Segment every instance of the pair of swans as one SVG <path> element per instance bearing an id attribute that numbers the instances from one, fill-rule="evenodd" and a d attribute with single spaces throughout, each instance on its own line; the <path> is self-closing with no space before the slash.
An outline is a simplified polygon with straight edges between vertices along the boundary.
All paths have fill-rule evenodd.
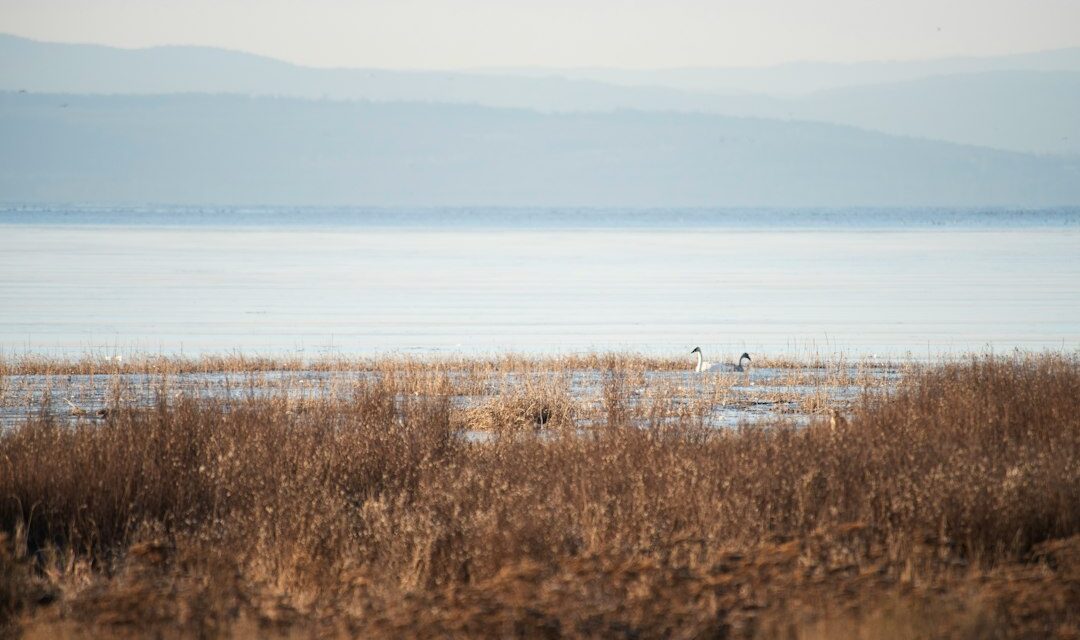
<path id="1" fill-rule="evenodd" d="M 694 370 L 696 372 L 709 372 L 730 371 L 743 372 L 748 370 L 751 360 L 750 356 L 745 352 L 741 355 L 737 364 L 732 365 L 721 363 L 711 363 L 703 361 L 702 353 L 699 347 L 696 347 L 690 352 L 697 355 L 697 363 Z"/>

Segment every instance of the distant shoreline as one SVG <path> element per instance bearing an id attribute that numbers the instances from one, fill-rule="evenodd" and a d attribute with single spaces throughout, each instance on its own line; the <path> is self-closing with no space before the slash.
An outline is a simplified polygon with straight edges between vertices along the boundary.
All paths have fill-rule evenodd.
<path id="1" fill-rule="evenodd" d="M 1080 206 L 1040 207 L 693 207 L 638 207 L 364 206 L 235 205 L 0 203 L 0 225 L 85 227 L 186 228 L 289 230 L 347 229 L 456 231 L 515 230 L 631 231 L 642 230 L 808 231 L 908 231 L 1061 229 L 1080 230 Z"/>

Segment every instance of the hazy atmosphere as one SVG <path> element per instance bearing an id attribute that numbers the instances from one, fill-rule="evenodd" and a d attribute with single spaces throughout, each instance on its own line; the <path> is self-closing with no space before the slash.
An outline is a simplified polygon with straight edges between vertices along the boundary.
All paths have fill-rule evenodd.
<path id="1" fill-rule="evenodd" d="M 1080 39 L 1071 25 L 1080 23 L 1080 6 L 1072 2 L 829 3 L 827 9 L 800 2 L 427 2 L 316 3 L 0 2 L 4 35 L 0 35 L 0 200 L 9 202 L 485 206 L 1058 206 L 1080 204 Z"/>
<path id="2" fill-rule="evenodd" d="M 633 68 L 762 66 L 801 61 L 853 62 L 1009 54 L 1079 46 L 1080 5 L 1071 0 L 949 0 L 842 0 L 819 4 L 797 0 L 591 0 L 585 3 L 568 0 L 371 0 L 363 2 L 263 0 L 174 2 L 166 0 L 1 0 L 2 31 L 35 39 L 120 46 L 197 45 L 247 51 L 307 66 L 448 69 L 503 67 L 602 67 Z"/>
<path id="3" fill-rule="evenodd" d="M 1075 0 L 991 1 L 328 0 L 0 0 L 0 638 L 522 638 L 975 640 L 1080 637 L 1080 3 Z"/>
<path id="4" fill-rule="evenodd" d="M 634 72 L 626 70 L 460 72 L 316 69 L 219 49 L 176 47 L 135 50 L 41 42 L 0 35 L 0 156 L 2 199 L 8 202 L 84 202 L 210 204 L 574 206 L 1050 206 L 1080 204 L 1080 49 L 984 58 L 903 63 L 827 64 L 747 70 L 716 68 Z"/>

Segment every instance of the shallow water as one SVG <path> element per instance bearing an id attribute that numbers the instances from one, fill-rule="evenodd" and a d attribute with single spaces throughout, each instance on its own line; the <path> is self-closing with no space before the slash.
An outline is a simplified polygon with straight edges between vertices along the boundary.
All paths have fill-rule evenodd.
<path id="1" fill-rule="evenodd" d="M 60 421 L 102 423 L 106 420 L 94 415 L 100 409 L 121 407 L 150 407 L 159 402 L 172 402 L 181 397 L 224 400 L 278 398 L 290 400 L 330 398 L 349 398 L 356 385 L 374 381 L 379 375 L 369 370 L 297 371 L 191 373 L 162 375 L 141 373 L 61 374 L 19 374 L 0 377 L 0 430 L 20 425 L 33 415 L 48 413 Z M 644 371 L 639 379 L 628 380 L 627 397 L 631 406 L 648 406 L 658 400 L 649 392 L 665 394 L 661 403 L 669 401 L 685 406 L 706 398 L 713 398 L 703 416 L 706 425 L 717 428 L 782 421 L 804 424 L 823 415 L 822 410 L 813 415 L 801 401 L 815 396 L 832 408 L 843 410 L 856 400 L 867 384 L 877 391 L 894 387 L 901 377 L 900 371 L 888 366 L 842 365 L 830 368 L 810 367 L 795 369 L 753 368 L 745 373 L 698 374 L 691 371 Z M 591 369 L 520 373 L 491 373 L 479 388 L 468 384 L 464 371 L 444 371 L 452 382 L 466 384 L 449 393 L 451 406 L 460 410 L 478 406 L 504 392 L 527 389 L 530 383 L 543 379 L 565 388 L 582 413 L 576 417 L 579 428 L 587 430 L 603 423 L 603 372 Z M 719 382 L 724 390 L 720 397 L 713 395 Z"/>
<path id="2" fill-rule="evenodd" d="M 0 208 L 0 345 L 6 353 L 243 352 L 355 353 L 428 352 L 567 352 L 604 349 L 681 354 L 700 344 L 709 360 L 729 360 L 741 352 L 902 356 L 989 350 L 1080 348 L 1080 210 L 1009 211 L 665 212 L 448 210 L 122 209 L 102 207 Z"/>

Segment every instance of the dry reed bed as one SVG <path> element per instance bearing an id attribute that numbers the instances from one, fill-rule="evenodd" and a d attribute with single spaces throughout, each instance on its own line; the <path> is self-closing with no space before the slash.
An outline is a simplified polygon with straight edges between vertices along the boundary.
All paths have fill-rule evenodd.
<path id="1" fill-rule="evenodd" d="M 400 393 L 430 393 L 429 380 L 438 376 L 442 387 L 433 392 L 454 394 L 455 409 L 469 406 L 468 416 L 454 418 L 456 426 L 478 430 L 496 430 L 508 411 L 517 411 L 520 424 L 532 421 L 548 427 L 547 413 L 558 412 L 556 423 L 590 424 L 607 419 L 601 413 L 605 371 L 618 371 L 634 384 L 625 390 L 633 404 L 665 402 L 670 405 L 712 405 L 715 424 L 730 424 L 745 418 L 767 419 L 773 414 L 787 414 L 803 419 L 812 414 L 827 414 L 834 409 L 846 409 L 859 390 L 889 387 L 904 370 L 863 361 L 852 364 L 841 360 L 823 367 L 807 365 L 796 369 L 789 361 L 784 368 L 755 367 L 752 373 L 695 374 L 685 369 L 664 368 L 673 363 L 660 363 L 632 354 L 606 354 L 587 357 L 523 359 L 514 356 L 498 360 L 445 358 L 426 363 L 414 360 L 382 359 L 336 363 L 339 368 L 259 369 L 249 362 L 246 368 L 209 368 L 223 363 L 208 360 L 197 363 L 206 370 L 194 372 L 194 362 L 142 368 L 144 372 L 131 372 L 141 360 L 129 357 L 123 367 L 112 363 L 113 370 L 95 369 L 95 373 L 55 373 L 84 369 L 85 362 L 50 362 L 48 373 L 0 373 L 0 429 L 45 408 L 61 413 L 94 415 L 103 410 L 152 404 L 157 397 L 187 394 L 218 397 L 286 395 L 299 402 L 314 396 L 348 394 L 352 385 L 376 379 L 395 379 Z M 8 367 L 9 371 L 35 370 L 31 367 Z M 268 360 L 266 367 L 283 363 Z"/>
<path id="2" fill-rule="evenodd" d="M 693 368 L 694 359 L 687 354 L 664 356 L 627 353 L 589 353 L 541 356 L 511 353 L 486 356 L 434 356 L 416 357 L 387 355 L 368 357 L 325 355 L 316 357 L 247 355 L 241 353 L 204 355 L 195 357 L 121 353 L 109 355 L 85 355 L 75 358 L 52 357 L 39 354 L 0 354 L 0 377 L 14 375 L 68 375 L 125 374 L 172 375 L 190 373 L 222 373 L 300 371 L 361 371 L 406 373 L 436 368 L 440 369 L 481 372 L 522 372 L 580 370 L 609 368 L 614 362 L 621 368 L 657 371 L 673 371 Z M 795 356 L 756 355 L 753 366 L 777 369 L 795 369 L 843 367 L 845 358 L 831 360 L 819 355 Z M 884 360 L 864 360 L 856 361 L 859 367 L 887 368 L 901 366 L 899 362 Z"/>
<path id="3" fill-rule="evenodd" d="M 456 382 L 439 365 L 384 372 L 332 394 L 295 399 L 283 393 L 232 399 L 164 395 L 153 408 L 119 406 L 105 421 L 68 426 L 45 412 L 0 435 L 0 619 L 28 637 L 144 636 L 519 637 L 988 637 L 1040 637 L 1080 632 L 1080 364 L 1076 356 L 1047 355 L 973 359 L 909 371 L 896 389 L 864 393 L 844 420 L 718 430 L 706 427 L 705 415 L 730 387 L 721 381 L 701 389 L 698 401 L 641 383 L 644 369 L 604 357 L 591 429 L 571 429 L 559 421 L 582 410 L 565 377 L 526 374 L 524 384 L 487 392 L 486 416 L 499 436 L 480 443 L 457 437 Z M 536 425 L 537 406 L 549 406 L 549 419 Z"/>

